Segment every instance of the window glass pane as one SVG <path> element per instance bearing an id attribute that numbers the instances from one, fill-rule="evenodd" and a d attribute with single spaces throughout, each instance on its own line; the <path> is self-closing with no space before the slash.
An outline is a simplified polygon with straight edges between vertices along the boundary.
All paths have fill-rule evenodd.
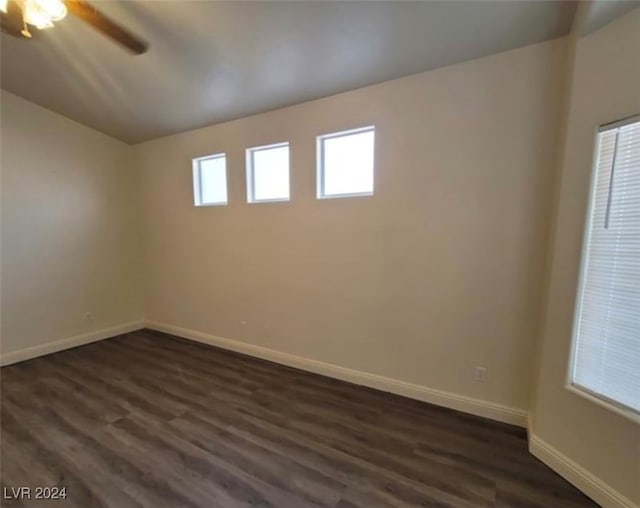
<path id="1" fill-rule="evenodd" d="M 226 204 L 227 200 L 226 161 L 225 155 L 216 157 L 204 158 L 197 160 L 198 167 L 196 174 L 193 176 L 200 179 L 195 188 L 199 188 L 199 203 L 197 195 L 196 204 L 200 205 L 217 204 Z"/>
<path id="2" fill-rule="evenodd" d="M 374 189 L 374 130 L 369 131 L 324 138 L 322 142 L 323 179 L 324 184 L 321 195 L 325 196 L 357 194 L 372 194 Z"/>
<path id="3" fill-rule="evenodd" d="M 253 181 L 253 201 L 270 200 L 285 200 L 289 199 L 289 146 L 279 146 L 277 147 L 261 149 L 253 151 L 253 173 L 252 177 Z"/>
<path id="4" fill-rule="evenodd" d="M 606 399 L 640 412 L 640 121 L 601 132 L 597 137 L 598 147 L 589 220 L 586 228 L 583 266 L 575 327 L 575 341 L 572 378 L 574 384 Z"/>

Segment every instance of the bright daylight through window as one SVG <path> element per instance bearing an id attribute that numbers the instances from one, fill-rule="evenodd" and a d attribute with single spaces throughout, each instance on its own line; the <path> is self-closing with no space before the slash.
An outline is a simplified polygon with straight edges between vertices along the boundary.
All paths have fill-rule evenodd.
<path id="1" fill-rule="evenodd" d="M 193 159 L 193 175 L 194 197 L 194 205 L 199 206 L 226 205 L 227 199 L 226 154 L 218 154 L 214 155 Z"/>
<path id="2" fill-rule="evenodd" d="M 317 198 L 325 198 L 374 195 L 374 147 L 375 127 L 366 127 L 365 128 L 325 135 L 317 138 L 318 169 L 317 180 Z"/>
<path id="3" fill-rule="evenodd" d="M 247 181 L 247 199 L 249 203 L 281 201 L 288 201 L 290 196 L 289 169 L 289 143 L 280 143 L 272 145 L 247 149 L 246 159 Z"/>

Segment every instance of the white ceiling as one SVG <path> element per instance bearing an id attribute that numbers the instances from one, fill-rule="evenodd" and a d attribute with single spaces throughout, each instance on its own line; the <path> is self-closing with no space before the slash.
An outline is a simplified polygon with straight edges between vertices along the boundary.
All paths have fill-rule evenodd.
<path id="1" fill-rule="evenodd" d="M 327 0 L 290 2 L 137 1 L 133 2 L 93 1 L 97 7 L 150 43 L 150 51 L 135 57 L 71 15 L 42 33 L 39 41 L 25 41 L 2 34 L 1 57 L 1 85 L 7 90 L 89 126 L 132 144 L 137 142 L 288 105 L 558 37 L 569 32 L 575 9 L 574 2 L 520 1 L 424 1 L 332 2 Z"/>
<path id="2" fill-rule="evenodd" d="M 587 34 L 600 28 L 618 17 L 635 8 L 640 7 L 640 2 L 637 0 L 589 0 L 586 6 L 583 6 L 584 15 L 580 22 L 578 29 L 580 34 Z M 576 29 L 575 20 L 572 29 Z"/>

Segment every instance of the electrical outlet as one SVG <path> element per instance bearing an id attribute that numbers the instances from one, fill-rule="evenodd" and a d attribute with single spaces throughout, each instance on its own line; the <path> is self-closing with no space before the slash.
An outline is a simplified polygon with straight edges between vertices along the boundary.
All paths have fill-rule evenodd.
<path id="1" fill-rule="evenodd" d="M 474 377 L 474 381 L 479 382 L 484 382 L 486 378 L 486 368 L 484 367 L 477 366 L 476 368 L 475 366 Z"/>

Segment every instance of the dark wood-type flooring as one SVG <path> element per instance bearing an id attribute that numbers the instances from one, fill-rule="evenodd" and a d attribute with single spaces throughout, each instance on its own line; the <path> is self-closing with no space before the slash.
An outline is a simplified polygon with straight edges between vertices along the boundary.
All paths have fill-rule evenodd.
<path id="1" fill-rule="evenodd" d="M 528 453 L 525 433 L 522 429 L 289 368 L 154 332 L 145 330 L 2 368 L 1 486 L 67 486 L 66 501 L 3 500 L 3 506 L 79 507 L 226 508 L 253 506 L 287 508 L 326 507 L 344 508 L 409 507 L 539 507 L 550 508 L 595 507 L 594 503 Z"/>

